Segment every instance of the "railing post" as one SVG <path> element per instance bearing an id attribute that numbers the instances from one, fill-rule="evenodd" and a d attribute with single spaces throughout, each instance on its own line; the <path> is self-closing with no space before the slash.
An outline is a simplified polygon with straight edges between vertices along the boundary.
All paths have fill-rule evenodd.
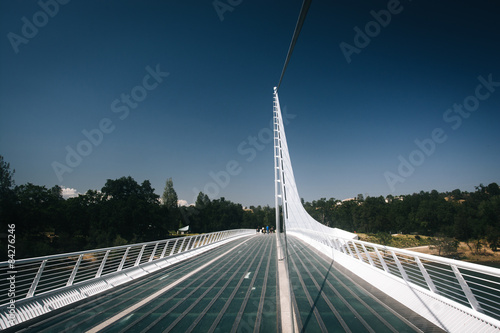
<path id="1" fill-rule="evenodd" d="M 214 235 L 216 234 L 212 233 L 211 233 L 207 241 L 207 244 L 211 244 L 213 243 Z"/>
<path id="2" fill-rule="evenodd" d="M 371 266 L 373 267 L 375 266 L 370 254 L 368 252 L 364 244 L 361 244 L 364 252 Z"/>
<path id="3" fill-rule="evenodd" d="M 354 242 L 355 241 L 351 241 L 358 257 L 360 261 L 364 262 L 363 261 L 362 257 L 361 255 L 358 249 L 358 248 Z"/>
<path id="4" fill-rule="evenodd" d="M 95 278 L 97 278 L 101 276 L 103 269 L 107 260 L 108 256 L 110 252 L 110 250 L 107 250 L 104 256 L 97 273 L 96 272 Z"/>
<path id="5" fill-rule="evenodd" d="M 158 241 L 155 245 L 155 246 L 150 257 L 148 262 L 151 262 L 154 258 L 154 256 L 158 247 L 158 243 L 159 245 Z"/>
<path id="6" fill-rule="evenodd" d="M 169 256 L 173 255 L 179 238 L 178 237 L 175 241 L 171 251 L 170 252 Z"/>
<path id="7" fill-rule="evenodd" d="M 33 296 L 40 280 L 42 274 L 47 261 L 48 260 L 43 260 L 36 275 L 28 292 L 26 298 L 29 298 Z"/>
<path id="8" fill-rule="evenodd" d="M 183 252 L 183 248 L 186 238 L 183 238 L 183 240 L 179 248 L 178 254 L 179 253 Z"/>
<path id="9" fill-rule="evenodd" d="M 376 247 L 374 247 L 374 250 L 378 258 L 381 263 L 381 264 L 383 267 L 384 271 L 390 274 L 390 272 L 383 258 Z"/>
<path id="10" fill-rule="evenodd" d="M 415 260 L 427 284 L 430 290 L 436 294 L 440 294 L 439 293 L 432 280 L 425 267 L 418 256 L 414 256 Z"/>
<path id="11" fill-rule="evenodd" d="M 66 285 L 66 286 L 70 286 L 72 285 L 77 273 L 78 269 L 83 257 L 83 254 L 80 254 L 76 263 L 74 267 L 71 275 Z"/>
<path id="12" fill-rule="evenodd" d="M 194 237 L 192 235 L 191 238 L 190 238 L 185 250 L 186 251 L 190 249 L 190 245 Z"/>
<path id="13" fill-rule="evenodd" d="M 168 245 L 169 241 L 167 241 L 166 240 L 165 245 L 161 254 L 160 259 L 163 258 L 164 258 Z"/>
<path id="14" fill-rule="evenodd" d="M 204 234 L 202 237 L 201 241 L 200 242 L 200 246 L 206 245 L 204 244 L 206 243 L 208 236 L 207 238 L 207 234 Z"/>
<path id="15" fill-rule="evenodd" d="M 134 266 L 138 266 L 142 257 L 144 251 L 146 246 L 146 244 L 144 244 L 141 249 L 139 254 L 134 265 Z"/>
<path id="16" fill-rule="evenodd" d="M 399 270 L 401 274 L 403 279 L 407 282 L 410 282 L 407 274 L 397 256 L 394 251 L 391 251 L 393 258 L 394 259 Z"/>
<path id="17" fill-rule="evenodd" d="M 456 266 L 457 265 L 450 265 L 457 279 L 461 286 L 463 291 L 467 298 L 472 308 L 477 311 L 483 313 L 483 311 L 480 305 L 475 297 L 472 292 L 470 288 L 460 272 Z"/>
<path id="18" fill-rule="evenodd" d="M 127 248 L 123 256 L 119 266 L 117 270 L 118 272 L 122 270 L 127 257 L 130 249 L 132 247 L 127 247 Z"/>
<path id="19" fill-rule="evenodd" d="M 344 241 L 344 243 L 350 255 L 350 256 L 354 258 L 354 256 L 349 245 L 349 242 L 348 241 Z"/>
<path id="20" fill-rule="evenodd" d="M 200 242 L 202 237 L 201 235 L 197 235 L 194 242 L 193 247 L 194 248 L 198 248 L 200 246 Z M 198 239 L 198 243 L 197 241 Z"/>

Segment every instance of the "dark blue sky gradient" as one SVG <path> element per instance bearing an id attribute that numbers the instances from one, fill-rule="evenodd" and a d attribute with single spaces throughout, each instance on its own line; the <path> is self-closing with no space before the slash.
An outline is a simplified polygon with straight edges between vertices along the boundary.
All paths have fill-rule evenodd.
<path id="1" fill-rule="evenodd" d="M 50 187 L 56 184 L 84 193 L 89 189 L 100 189 L 107 180 L 130 175 L 139 182 L 149 179 L 160 196 L 166 179 L 172 176 L 179 198 L 192 203 L 200 189 L 214 198 L 222 196 L 245 205 L 274 204 L 272 143 L 265 141 L 272 115 L 272 91 L 279 78 L 302 1 L 244 1 L 223 14 L 222 22 L 211 1 L 73 1 L 60 7 L 26 44 L 19 44 L 17 54 L 9 40 L 9 32 L 22 36 L 23 16 L 31 22 L 42 9 L 36 1 L 4 1 L 0 3 L 2 40 L 0 47 L 0 152 L 16 171 L 16 184 L 33 183 Z M 348 63 L 339 46 L 342 42 L 354 45 L 355 27 L 364 30 L 367 23 L 374 20 L 370 12 L 386 9 L 393 1 L 313 1 L 279 93 L 282 108 L 291 116 L 285 129 L 300 195 L 308 202 L 322 197 L 343 199 L 361 194 L 373 196 L 405 194 L 426 190 L 450 191 L 457 188 L 472 191 L 476 185 L 500 181 L 500 85 L 492 92 L 483 87 L 480 92 L 488 95 L 455 130 L 456 121 L 445 121 L 446 110 L 474 95 L 479 76 L 500 83 L 500 6 L 493 1 L 456 2 L 452 1 L 400 1 L 398 12 Z M 67 145 L 73 149 L 86 138 L 81 131 L 97 129 L 102 119 L 109 119 L 112 132 L 104 134 L 91 152 L 58 178 L 53 167 L 54 162 L 66 165 Z M 170 73 L 153 88 L 122 120 L 123 112 L 113 112 L 112 103 L 118 99 L 116 106 L 127 106 L 120 98 L 142 84 L 148 67 Z M 399 172 L 400 158 L 420 157 L 415 140 L 428 140 L 435 128 L 441 128 L 447 139 L 440 143 L 407 174 Z M 236 174 L 224 177 L 228 161 L 236 161 L 240 168 Z M 387 173 L 401 178 L 391 185 L 386 178 Z M 252 148 L 248 137 L 264 138 Z M 210 175 L 219 175 L 219 185 Z"/>

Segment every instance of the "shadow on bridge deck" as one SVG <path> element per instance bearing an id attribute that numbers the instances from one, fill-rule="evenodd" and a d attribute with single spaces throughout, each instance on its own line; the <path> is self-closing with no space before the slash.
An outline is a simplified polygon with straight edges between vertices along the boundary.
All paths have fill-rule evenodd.
<path id="1" fill-rule="evenodd" d="M 281 332 L 277 273 L 276 238 L 272 235 L 259 235 L 233 240 L 215 249 L 101 294 L 92 297 L 15 327 L 16 332 L 170 332 Z M 300 240 L 290 237 L 290 277 L 293 288 L 295 312 L 299 314 L 296 319 L 299 331 L 312 332 L 330 331 L 375 332 L 389 332 L 440 331 L 437 327 L 398 303 L 389 299 L 350 274 L 327 258 L 317 253 Z"/>

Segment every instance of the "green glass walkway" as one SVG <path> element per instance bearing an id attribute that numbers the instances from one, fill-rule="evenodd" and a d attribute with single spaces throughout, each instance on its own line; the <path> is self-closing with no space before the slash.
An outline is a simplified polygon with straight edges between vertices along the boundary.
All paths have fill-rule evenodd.
<path id="1" fill-rule="evenodd" d="M 442 330 L 427 320 L 376 289 L 351 273 L 341 266 L 336 264 L 329 258 L 317 252 L 297 238 L 289 237 L 289 268 L 294 297 L 294 310 L 297 315 L 296 322 L 300 332 L 443 332 Z"/>
<path id="2" fill-rule="evenodd" d="M 275 235 L 258 235 L 234 240 L 215 249 L 97 296 L 92 297 L 15 327 L 15 332 L 281 332 Z M 294 298 L 293 307 L 298 315 L 296 319 L 297 331 L 310 332 L 420 332 L 439 331 L 436 327 L 411 311 L 379 294 L 325 257 L 319 254 L 297 239 L 289 237 L 289 266 Z"/>

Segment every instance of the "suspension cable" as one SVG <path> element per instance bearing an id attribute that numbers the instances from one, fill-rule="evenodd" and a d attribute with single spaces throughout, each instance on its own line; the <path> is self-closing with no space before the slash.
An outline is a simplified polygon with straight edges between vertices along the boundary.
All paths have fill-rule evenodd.
<path id="1" fill-rule="evenodd" d="M 302 26 L 304 22 L 312 0 L 304 0 L 302 6 L 299 16 L 292 39 L 282 71 L 276 90 L 276 92 L 279 88 L 281 83 L 292 53 L 300 33 Z"/>

